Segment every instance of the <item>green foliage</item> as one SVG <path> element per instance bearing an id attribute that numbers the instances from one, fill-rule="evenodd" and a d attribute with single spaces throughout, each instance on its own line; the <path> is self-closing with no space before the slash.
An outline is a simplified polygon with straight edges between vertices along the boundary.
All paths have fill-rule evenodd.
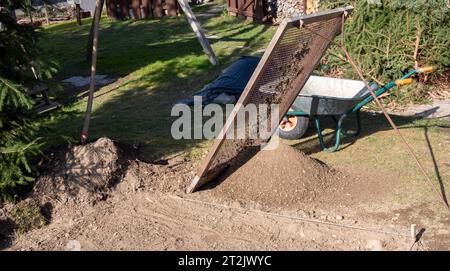
<path id="1" fill-rule="evenodd" d="M 46 223 L 45 217 L 43 215 L 39 206 L 35 202 L 29 201 L 24 200 L 16 204 L 12 209 L 9 214 L 10 217 L 14 223 L 16 227 L 17 233 L 21 234 L 25 233 L 33 229 L 39 228 L 45 225 Z"/>
<path id="2" fill-rule="evenodd" d="M 419 0 L 415 1 L 393 0 L 369 1 L 363 0 L 344 1 L 322 1 L 323 8 L 331 8 L 352 5 L 355 9 L 351 16 L 347 21 L 345 33 L 345 44 L 351 55 L 357 63 L 371 78 L 384 82 L 400 77 L 404 69 L 412 69 L 414 65 L 414 55 L 417 33 L 420 38 L 419 48 L 417 58 L 419 66 L 432 65 L 441 72 L 450 66 L 450 12 L 444 0 Z M 344 56 L 340 50 L 334 46 L 326 56 L 322 68 L 323 72 L 338 71 L 345 77 L 358 78 L 349 64 L 343 64 Z"/>
<path id="3" fill-rule="evenodd" d="M 11 198 L 15 193 L 15 186 L 26 184 L 33 180 L 32 168 L 29 163 L 29 159 L 37 153 L 39 146 L 34 135 L 35 131 L 29 117 L 29 111 L 34 103 L 27 93 L 26 87 L 35 84 L 31 66 L 44 68 L 44 63 L 37 57 L 39 53 L 38 41 L 39 35 L 33 27 L 17 24 L 11 10 L 21 5 L 21 1 L 5 1 L 0 8 L 0 21 L 2 26 L 0 30 L 0 200 Z M 43 69 L 47 72 L 41 73 L 37 71 L 39 77 L 46 78 L 51 75 L 48 69 Z"/>

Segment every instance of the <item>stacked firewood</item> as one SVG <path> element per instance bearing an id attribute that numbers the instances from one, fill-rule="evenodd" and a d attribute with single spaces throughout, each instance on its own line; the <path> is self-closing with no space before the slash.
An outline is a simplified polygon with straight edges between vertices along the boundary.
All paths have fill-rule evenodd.
<path id="1" fill-rule="evenodd" d="M 308 14 L 317 11 L 319 6 L 320 0 L 306 0 L 308 1 L 300 0 L 267 0 L 267 10 L 270 15 L 277 18 L 277 21 L 281 21 L 285 18 L 289 18 L 297 15 L 301 15 L 306 13 Z"/>
<path id="2" fill-rule="evenodd" d="M 304 2 L 305 1 L 299 0 L 277 0 L 277 16 L 278 20 L 286 18 L 289 18 L 297 15 L 301 15 L 305 13 Z"/>

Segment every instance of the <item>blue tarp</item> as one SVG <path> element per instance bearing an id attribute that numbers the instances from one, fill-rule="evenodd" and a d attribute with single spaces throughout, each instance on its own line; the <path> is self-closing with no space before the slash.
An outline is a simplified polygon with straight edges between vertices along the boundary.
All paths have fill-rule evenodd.
<path id="1" fill-rule="evenodd" d="M 260 57 L 247 56 L 243 56 L 224 70 L 221 75 L 217 77 L 214 81 L 207 85 L 201 90 L 193 95 L 196 96 L 202 96 L 203 105 L 216 102 L 220 103 L 217 98 L 221 95 L 221 97 L 231 97 L 236 99 L 227 99 L 231 102 L 237 100 L 243 91 L 260 60 Z M 193 98 L 187 98 L 178 102 L 189 105 L 193 105 Z"/>

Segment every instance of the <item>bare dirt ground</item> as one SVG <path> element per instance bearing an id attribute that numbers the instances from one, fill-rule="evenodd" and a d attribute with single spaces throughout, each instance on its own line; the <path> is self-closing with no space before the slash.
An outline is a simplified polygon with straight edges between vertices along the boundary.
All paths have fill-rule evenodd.
<path id="1" fill-rule="evenodd" d="M 47 159 L 45 174 L 38 180 L 30 198 L 46 208 L 48 225 L 25 234 L 3 239 L 1 248 L 10 250 L 249 250 L 410 250 L 448 249 L 450 245 L 448 216 L 437 215 L 435 202 L 406 208 L 392 205 L 387 199 L 398 189 L 394 175 L 381 172 L 360 172 L 351 168 L 333 168 L 286 145 L 281 145 L 277 150 L 260 152 L 243 166 L 227 174 L 228 178 L 194 194 L 184 193 L 194 173 L 197 164 L 182 155 L 173 155 L 157 161 L 143 162 L 137 159 L 136 150 L 103 138 L 89 145 L 58 149 Z M 413 222 L 418 224 L 418 232 L 423 226 L 426 230 L 417 244 L 410 236 L 410 226 Z"/>

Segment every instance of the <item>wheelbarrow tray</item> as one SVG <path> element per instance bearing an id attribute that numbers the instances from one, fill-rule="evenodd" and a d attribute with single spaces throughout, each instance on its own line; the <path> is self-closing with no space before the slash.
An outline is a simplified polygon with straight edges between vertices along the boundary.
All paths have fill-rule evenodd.
<path id="1" fill-rule="evenodd" d="M 310 76 L 302 90 L 292 105 L 291 110 L 302 112 L 308 115 L 341 115 L 346 113 L 352 109 L 362 101 L 371 95 L 370 92 L 362 81 L 316 76 Z M 374 91 L 378 88 L 377 84 L 373 83 L 371 87 Z"/>

